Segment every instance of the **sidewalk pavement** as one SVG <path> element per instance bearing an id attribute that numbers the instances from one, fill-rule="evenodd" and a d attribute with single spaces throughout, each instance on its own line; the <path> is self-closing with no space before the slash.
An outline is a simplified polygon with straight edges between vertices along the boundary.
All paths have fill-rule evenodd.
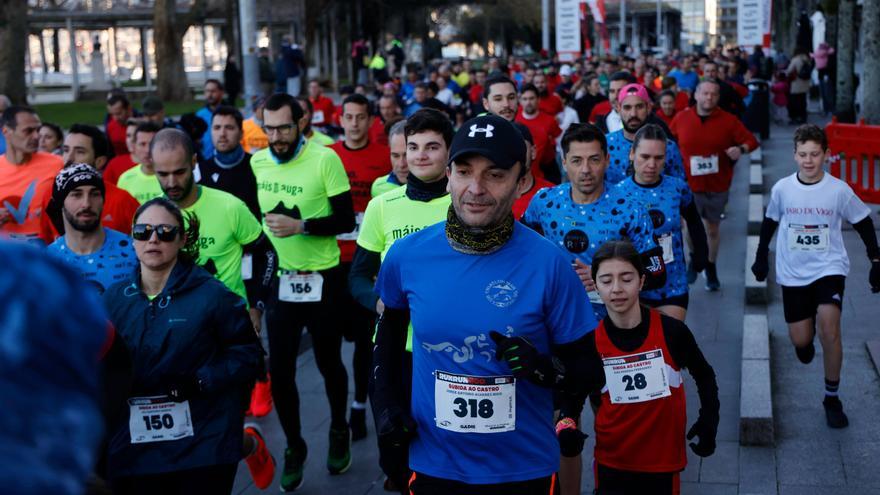
<path id="1" fill-rule="evenodd" d="M 853 268 L 845 297 L 843 324 L 845 361 L 841 392 L 852 425 L 844 431 L 832 431 L 825 426 L 822 399 L 821 349 L 814 362 L 805 367 L 796 360 L 787 337 L 778 286 L 771 284 L 772 302 L 766 309 L 770 317 L 776 447 L 748 447 L 739 445 L 739 405 L 743 314 L 764 312 L 764 307 L 745 307 L 743 298 L 748 200 L 748 156 L 738 163 L 725 219 L 722 225 L 722 244 L 718 266 L 722 289 L 714 294 L 704 291 L 702 276 L 691 288 L 687 322 L 708 361 L 713 365 L 718 380 L 721 411 L 716 454 L 703 460 L 688 450 L 688 468 L 681 474 L 682 494 L 880 494 L 880 471 L 876 460 L 880 457 L 880 422 L 871 422 L 880 410 L 880 386 L 863 344 L 875 325 L 855 308 L 867 308 L 880 297 L 871 294 L 867 284 L 868 263 L 857 235 L 851 231 L 844 232 Z M 353 445 L 353 467 L 345 474 L 331 477 L 324 466 L 329 425 L 329 413 L 322 382 L 310 350 L 300 356 L 298 374 L 302 405 L 303 434 L 310 448 L 302 494 L 384 494 L 372 421 L 368 416 L 369 437 Z M 792 127 L 773 127 L 770 139 L 764 143 L 766 196 L 775 180 L 794 171 L 791 143 Z M 278 464 L 276 480 L 266 492 L 276 492 L 283 462 L 284 438 L 274 413 L 258 421 Z M 590 437 L 585 447 L 582 494 L 592 494 L 592 413 L 587 407 L 582 420 Z M 694 381 L 685 372 L 688 407 L 688 429 L 698 416 L 699 402 Z M 253 486 L 245 465 L 241 462 L 233 494 L 263 494 Z M 350 365 L 352 345 L 344 344 L 344 361 Z"/>

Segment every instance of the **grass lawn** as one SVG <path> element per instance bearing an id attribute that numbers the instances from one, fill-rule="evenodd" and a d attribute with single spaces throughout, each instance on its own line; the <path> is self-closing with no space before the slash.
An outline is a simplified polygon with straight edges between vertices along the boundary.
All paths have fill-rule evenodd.
<path id="1" fill-rule="evenodd" d="M 52 122 L 67 130 L 73 123 L 85 123 L 99 126 L 103 124 L 106 111 L 106 104 L 102 101 L 84 101 L 80 102 L 34 105 L 42 122 Z M 165 102 L 166 116 L 177 116 L 185 113 L 194 112 L 204 105 L 200 100 L 190 102 Z"/>

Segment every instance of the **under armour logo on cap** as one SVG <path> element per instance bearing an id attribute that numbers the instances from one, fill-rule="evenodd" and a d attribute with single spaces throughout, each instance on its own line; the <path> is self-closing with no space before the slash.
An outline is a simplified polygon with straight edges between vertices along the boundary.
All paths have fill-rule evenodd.
<path id="1" fill-rule="evenodd" d="M 472 124 L 470 127 L 470 131 L 467 137 L 472 138 L 476 136 L 476 133 L 480 132 L 485 133 L 485 137 L 488 138 L 494 137 L 493 136 L 494 125 L 488 124 L 484 128 L 480 128 L 477 124 Z"/>

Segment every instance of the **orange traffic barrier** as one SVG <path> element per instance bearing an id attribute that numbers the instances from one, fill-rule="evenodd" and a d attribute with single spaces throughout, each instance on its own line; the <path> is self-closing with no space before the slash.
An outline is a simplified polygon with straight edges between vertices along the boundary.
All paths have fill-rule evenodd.
<path id="1" fill-rule="evenodd" d="M 838 123 L 835 117 L 825 128 L 828 139 L 830 153 L 830 173 L 834 176 L 843 180 L 850 186 L 859 198 L 868 203 L 880 203 L 880 126 L 866 125 L 862 119 L 858 124 Z"/>

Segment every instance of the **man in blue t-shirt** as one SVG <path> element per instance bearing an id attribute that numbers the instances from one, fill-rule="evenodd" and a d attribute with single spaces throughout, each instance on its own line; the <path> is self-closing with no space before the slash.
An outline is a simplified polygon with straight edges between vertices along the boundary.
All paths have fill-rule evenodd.
<path id="1" fill-rule="evenodd" d="M 61 217 L 62 223 L 55 223 L 63 226 L 62 235 L 47 247 L 49 253 L 65 262 L 80 273 L 85 280 L 94 284 L 100 294 L 113 284 L 128 277 L 138 264 L 131 240 L 127 235 L 102 226 L 101 221 L 104 199 L 104 183 L 98 171 L 86 164 L 76 164 L 62 170 L 55 179 L 47 214 Z"/>
<path id="2" fill-rule="evenodd" d="M 391 449 L 408 449 L 411 469 L 410 493 L 468 493 L 478 489 L 501 493 L 550 493 L 559 464 L 559 445 L 554 434 L 552 389 L 565 389 L 590 380 L 589 374 L 575 372 L 596 322 L 580 284 L 566 257 L 545 240 L 513 219 L 511 205 L 526 188 L 525 144 L 517 129 L 503 118 L 484 114 L 465 123 L 453 138 L 447 172 L 452 201 L 447 220 L 395 242 L 383 262 L 375 287 L 386 308 L 379 324 L 374 357 L 375 383 L 372 401 L 381 445 Z M 398 382 L 409 320 L 413 323 L 413 366 L 411 414 L 407 414 Z M 522 366 L 509 366 L 513 355 Z M 539 357 L 539 353 L 551 353 L 555 359 Z"/>
<path id="3" fill-rule="evenodd" d="M 606 171 L 606 181 L 611 184 L 617 184 L 632 174 L 630 155 L 635 134 L 648 123 L 648 118 L 651 114 L 652 108 L 652 102 L 645 87 L 639 84 L 628 84 L 618 91 L 618 106 L 624 128 L 606 135 L 609 158 L 609 165 Z M 687 180 L 683 166 L 681 153 L 676 143 L 672 140 L 667 138 L 666 143 L 666 158 L 662 173 L 667 176 L 677 177 L 683 181 Z"/>
<path id="4" fill-rule="evenodd" d="M 689 94 L 693 94 L 699 82 L 699 75 L 696 71 L 692 70 L 693 60 L 692 56 L 687 56 L 682 60 L 680 68 L 675 69 L 670 72 L 669 76 L 675 79 L 679 88 L 685 91 Z"/>
<path id="5" fill-rule="evenodd" d="M 605 184 L 605 173 L 609 163 L 605 137 L 599 129 L 587 123 L 568 128 L 562 139 L 563 162 L 569 181 L 558 186 L 542 189 L 536 193 L 522 219 L 524 223 L 543 235 L 565 252 L 583 282 L 597 317 L 602 318 L 606 314 L 604 305 L 596 290 L 590 272 L 592 257 L 601 245 L 611 240 L 628 239 L 642 256 L 647 272 L 645 290 L 665 285 L 666 275 L 660 247 L 656 244 L 650 216 L 642 204 Z"/>

